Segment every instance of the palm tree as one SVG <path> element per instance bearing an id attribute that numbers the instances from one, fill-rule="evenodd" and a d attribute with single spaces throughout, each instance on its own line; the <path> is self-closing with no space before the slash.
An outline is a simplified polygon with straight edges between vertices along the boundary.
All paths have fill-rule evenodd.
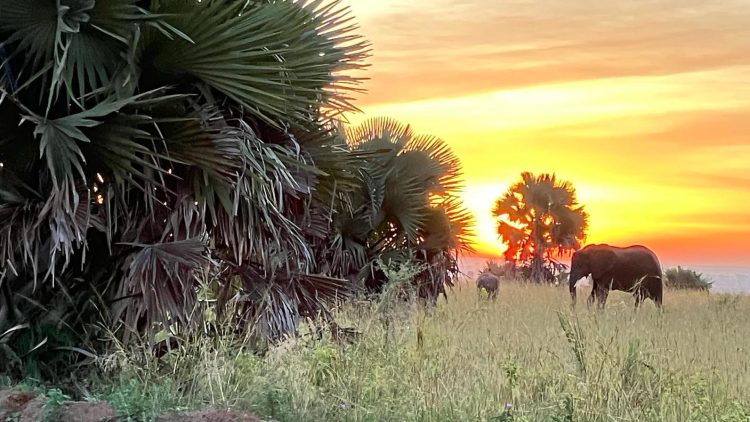
<path id="1" fill-rule="evenodd" d="M 350 71 L 361 68 L 369 46 L 354 33 L 356 27 L 339 1 L 190 0 L 0 0 L 0 223 L 0 332 L 10 326 L 38 327 L 62 323 L 71 342 L 93 327 L 92 315 L 105 315 L 109 323 L 121 322 L 120 335 L 179 325 L 188 327 L 196 322 L 188 312 L 195 300 L 195 285 L 207 277 L 218 281 L 229 314 L 237 316 L 259 336 L 272 338 L 295 329 L 298 313 L 314 313 L 323 308 L 323 300 L 347 293 L 347 282 L 320 275 L 311 239 L 330 229 L 318 210 L 331 194 L 339 158 L 349 160 L 348 144 L 333 122 L 340 112 L 355 110 L 350 101 L 360 81 Z M 51 352 L 55 344 L 43 328 L 13 331 L 37 354 Z"/>
<path id="2" fill-rule="evenodd" d="M 388 118 L 374 118 L 346 131 L 351 153 L 359 157 L 354 177 L 359 186 L 349 197 L 346 209 L 335 218 L 336 237 L 331 243 L 331 260 L 341 276 L 358 275 L 370 289 L 379 290 L 385 281 L 375 264 L 378 260 L 402 262 L 413 261 L 423 264 L 424 268 L 415 281 L 420 296 L 433 302 L 457 274 L 457 253 L 470 248 L 468 240 L 473 219 L 458 198 L 461 187 L 461 169 L 459 160 L 445 142 L 436 137 L 414 134 L 410 127 Z"/>
<path id="3" fill-rule="evenodd" d="M 555 175 L 543 174 L 538 176 L 524 171 L 521 176 L 521 180 L 510 187 L 504 195 L 497 200 L 492 212 L 497 221 L 498 235 L 508 248 L 505 254 L 507 260 L 514 262 L 531 260 L 531 279 L 540 283 L 544 277 L 543 270 L 544 260 L 550 258 L 552 253 L 561 253 L 578 249 L 585 237 L 588 215 L 577 201 L 575 189 L 569 182 L 558 180 Z"/>

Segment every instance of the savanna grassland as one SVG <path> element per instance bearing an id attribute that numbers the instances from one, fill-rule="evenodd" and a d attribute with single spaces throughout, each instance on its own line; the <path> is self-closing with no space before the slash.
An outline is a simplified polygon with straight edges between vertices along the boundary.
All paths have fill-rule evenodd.
<path id="1" fill-rule="evenodd" d="M 122 411 L 133 405 L 143 415 L 171 408 L 190 408 L 210 405 L 250 410 L 260 416 L 281 421 L 472 421 L 476 420 L 555 421 L 747 421 L 750 417 L 750 297 L 667 290 L 664 312 L 659 312 L 650 301 L 636 313 L 628 294 L 611 293 L 606 311 L 589 310 L 580 300 L 576 311 L 570 311 L 567 288 L 510 283 L 503 285 L 497 303 L 478 298 L 475 289 L 469 283 L 426 312 L 418 306 L 395 301 L 391 303 L 353 302 L 337 313 L 341 322 L 358 327 L 362 334 L 358 340 L 342 345 L 306 334 L 272 349 L 264 357 L 242 352 L 235 344 L 221 340 L 184 345 L 159 361 L 137 359 L 138 353 L 120 351 L 104 361 L 114 373 L 102 398 L 119 401 Z"/>
<path id="2" fill-rule="evenodd" d="M 124 420 L 151 420 L 166 413 L 211 408 L 223 421 L 236 420 L 228 409 L 280 421 L 589 421 L 696 420 L 747 421 L 750 417 L 750 297 L 668 291 L 662 313 L 649 304 L 636 313 L 629 298 L 614 294 L 606 311 L 570 309 L 566 288 L 508 283 L 495 303 L 480 298 L 470 282 L 425 309 L 413 297 L 432 302 L 457 275 L 458 257 L 474 248 L 475 215 L 463 204 L 464 168 L 451 143 L 434 135 L 415 132 L 412 126 L 388 116 L 373 116 L 352 127 L 341 118 L 357 111 L 373 49 L 344 2 L 336 0 L 156 0 L 0 0 L 0 422 L 44 419 L 81 422 L 84 411 L 65 418 L 54 412 L 69 410 L 70 399 L 100 402 L 102 414 Z M 553 175 L 524 173 L 492 210 L 496 218 L 508 214 L 509 223 L 496 227 L 519 265 L 520 276 L 540 282 L 561 271 L 545 267 L 545 251 L 572 251 L 584 241 L 589 219 L 571 184 Z M 340 340 L 338 324 L 361 334 Z M 310 327 L 308 317 L 325 327 Z"/>

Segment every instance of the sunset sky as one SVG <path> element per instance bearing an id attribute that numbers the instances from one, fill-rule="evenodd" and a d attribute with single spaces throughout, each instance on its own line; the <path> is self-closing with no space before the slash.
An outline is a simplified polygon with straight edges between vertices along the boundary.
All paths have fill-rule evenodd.
<path id="1" fill-rule="evenodd" d="M 477 218 L 477 250 L 488 255 L 501 251 L 490 212 L 494 200 L 524 171 L 556 173 L 558 177 L 572 182 L 591 216 L 588 243 L 644 244 L 653 248 L 665 262 L 676 264 L 750 264 L 750 5 L 749 1 L 647 0 L 598 1 L 588 0 L 414 0 L 343 0 L 351 6 L 365 36 L 374 46 L 364 94 L 355 103 L 365 112 L 351 118 L 353 124 L 367 117 L 389 116 L 412 125 L 415 131 L 444 138 L 463 161 L 466 183 L 464 201 Z"/>

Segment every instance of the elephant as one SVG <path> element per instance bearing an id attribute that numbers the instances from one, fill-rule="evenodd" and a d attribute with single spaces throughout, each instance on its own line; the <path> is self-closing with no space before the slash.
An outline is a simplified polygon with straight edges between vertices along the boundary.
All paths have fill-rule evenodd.
<path id="1" fill-rule="evenodd" d="M 591 295 L 587 302 L 589 306 L 598 300 L 600 308 L 604 308 L 609 290 L 632 292 L 635 297 L 635 304 L 636 310 L 644 299 L 649 298 L 661 309 L 662 304 L 663 284 L 661 266 L 656 254 L 645 246 L 639 245 L 620 247 L 603 244 L 589 245 L 573 253 L 571 263 L 569 281 L 572 306 L 576 304 L 576 284 L 580 279 L 591 275 L 593 283 Z"/>
<path id="2" fill-rule="evenodd" d="M 487 291 L 491 299 L 496 300 L 497 295 L 499 287 L 500 281 L 499 277 L 489 272 L 483 272 L 478 276 L 477 281 L 477 287 L 480 292 L 483 287 Z"/>

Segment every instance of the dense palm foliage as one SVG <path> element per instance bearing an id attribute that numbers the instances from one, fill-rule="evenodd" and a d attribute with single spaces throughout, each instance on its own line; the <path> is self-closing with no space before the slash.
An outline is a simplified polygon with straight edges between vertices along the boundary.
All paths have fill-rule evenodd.
<path id="1" fill-rule="evenodd" d="M 0 259 L 3 263 L 0 329 L 47 318 L 81 326 L 59 332 L 79 333 L 90 315 L 106 315 L 110 322 L 122 320 L 121 333 L 197 322 L 189 313 L 198 279 L 214 279 L 237 300 L 226 306 L 239 318 L 271 337 L 294 328 L 297 312 L 316 312 L 321 300 L 345 292 L 343 282 L 314 274 L 316 263 L 307 236 L 328 226 L 305 211 L 325 199 L 325 161 L 348 153 L 344 139 L 335 132 L 329 117 L 351 108 L 348 96 L 358 81 L 340 72 L 362 66 L 367 45 L 355 36 L 346 10 L 333 2 L 312 1 L 68 0 L 0 0 L 0 37 L 3 41 L 2 103 L 0 107 Z M 48 334 L 17 331 L 29 346 L 43 343 Z M 57 313 L 75 312 L 79 317 L 63 317 Z"/>
<path id="2" fill-rule="evenodd" d="M 357 171 L 358 189 L 349 196 L 351 208 L 336 219 L 338 238 L 334 240 L 333 262 L 348 275 L 358 270 L 370 289 L 379 289 L 383 282 L 382 273 L 374 264 L 376 259 L 395 262 L 413 261 L 422 265 L 422 271 L 416 280 L 419 296 L 433 302 L 457 274 L 457 254 L 463 249 L 469 249 L 468 237 L 472 219 L 459 200 L 461 168 L 459 160 L 443 140 L 427 135 L 415 135 L 409 127 L 391 119 L 377 118 L 365 121 L 360 126 L 347 130 L 347 138 L 352 152 L 362 156 Z"/>
<path id="3" fill-rule="evenodd" d="M 583 207 L 578 203 L 575 190 L 569 182 L 558 180 L 554 175 L 544 174 L 537 176 L 527 172 L 521 175 L 521 180 L 510 187 L 504 195 L 497 200 L 493 209 L 493 215 L 497 220 L 498 234 L 507 247 L 504 258 L 511 262 L 522 262 L 531 261 L 531 279 L 538 282 L 544 280 L 544 260 L 549 258 L 554 254 L 578 249 L 585 236 L 588 216 Z"/>
<path id="4" fill-rule="evenodd" d="M 192 311 L 199 283 L 214 292 L 218 314 L 255 339 L 272 339 L 296 330 L 299 316 L 326 315 L 326 301 L 348 296 L 362 281 L 376 279 L 375 262 L 391 254 L 422 260 L 435 292 L 449 282 L 468 219 L 455 198 L 459 163 L 442 142 L 430 137 L 413 137 L 408 129 L 386 121 L 344 134 L 336 120 L 341 112 L 355 110 L 350 101 L 359 81 L 351 71 L 361 68 L 369 46 L 357 36 L 347 10 L 334 1 L 206 0 L 0 0 L 0 347 L 12 367 L 28 369 L 28 362 L 47 362 L 62 349 L 93 337 L 101 326 L 112 327 L 125 342 L 133 334 L 189 330 L 201 321 Z"/>

